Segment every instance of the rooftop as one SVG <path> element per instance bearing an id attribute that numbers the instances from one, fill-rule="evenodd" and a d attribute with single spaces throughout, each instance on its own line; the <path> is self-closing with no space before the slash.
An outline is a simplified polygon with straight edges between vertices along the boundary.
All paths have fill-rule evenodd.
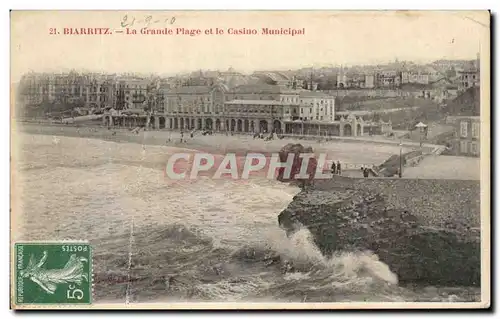
<path id="1" fill-rule="evenodd" d="M 449 115 L 475 116 L 480 116 L 480 89 L 478 86 L 469 88 L 456 97 L 456 98 L 448 103 L 447 104 L 443 111 Z"/>
<path id="2" fill-rule="evenodd" d="M 456 72 L 461 73 L 474 73 L 479 72 L 477 65 L 473 62 L 470 62 L 465 65 L 464 66 L 462 70 L 459 70 Z"/>
<path id="3" fill-rule="evenodd" d="M 275 82 L 282 81 L 289 81 L 290 79 L 288 76 L 280 72 L 274 71 L 258 71 L 253 73 L 256 76 L 263 76 L 267 77 L 273 81 L 277 81 Z"/>
<path id="4" fill-rule="evenodd" d="M 300 97 L 310 97 L 314 96 L 323 97 L 332 97 L 333 99 L 333 96 L 331 96 L 319 91 L 313 91 L 303 90 L 298 92 Z"/>
<path id="5" fill-rule="evenodd" d="M 260 94 L 264 93 L 267 94 L 276 94 L 293 92 L 295 91 L 276 85 L 257 83 L 253 83 L 255 84 L 247 84 L 238 86 L 233 88 L 231 92 L 232 93 L 253 93 Z"/>
<path id="6" fill-rule="evenodd" d="M 147 85 L 151 83 L 151 81 L 147 79 L 138 78 L 128 77 L 119 77 L 121 78 L 117 78 L 117 82 L 120 83 L 134 84 L 138 84 Z"/>
<path id="7" fill-rule="evenodd" d="M 259 83 L 259 79 L 255 77 L 235 74 L 221 73 L 218 77 L 219 81 L 220 81 L 228 86 L 228 88 L 232 88 L 244 85 L 257 84 Z"/>
<path id="8" fill-rule="evenodd" d="M 275 100 L 234 100 L 226 102 L 225 103 L 225 104 L 230 105 L 282 105 L 284 104 L 280 102 Z"/>
<path id="9" fill-rule="evenodd" d="M 167 94 L 201 94 L 208 93 L 212 91 L 213 87 L 209 86 L 182 86 L 180 87 L 174 88 L 167 91 Z"/>

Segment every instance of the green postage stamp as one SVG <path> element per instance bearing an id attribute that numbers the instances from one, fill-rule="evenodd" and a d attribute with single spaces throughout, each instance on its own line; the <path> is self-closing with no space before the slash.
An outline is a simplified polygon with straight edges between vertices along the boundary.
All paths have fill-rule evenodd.
<path id="1" fill-rule="evenodd" d="M 15 244 L 14 260 L 15 286 L 15 305 L 91 304 L 92 300 L 92 252 L 90 244 L 83 242 L 29 242 Z"/>

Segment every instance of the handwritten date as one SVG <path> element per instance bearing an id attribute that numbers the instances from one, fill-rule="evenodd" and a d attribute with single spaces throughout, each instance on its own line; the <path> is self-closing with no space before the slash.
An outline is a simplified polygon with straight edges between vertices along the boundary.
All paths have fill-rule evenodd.
<path id="1" fill-rule="evenodd" d="M 158 16 L 146 15 L 140 18 L 136 19 L 136 17 L 134 16 L 128 15 L 124 15 L 121 22 L 121 27 L 129 27 L 134 25 L 135 24 L 141 24 L 147 27 L 154 24 L 162 24 L 160 23 L 173 25 L 176 21 L 176 17 L 172 16 L 173 17 Z"/>

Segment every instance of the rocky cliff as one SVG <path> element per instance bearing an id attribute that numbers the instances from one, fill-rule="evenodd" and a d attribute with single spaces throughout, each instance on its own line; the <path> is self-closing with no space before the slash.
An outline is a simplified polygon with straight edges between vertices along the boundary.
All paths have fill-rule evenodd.
<path id="1" fill-rule="evenodd" d="M 295 197 L 292 202 L 278 217 L 279 225 L 289 234 L 303 227 L 307 227 L 313 235 L 316 244 L 325 256 L 338 251 L 371 250 L 398 275 L 400 283 L 408 283 L 440 285 L 480 286 L 480 243 L 479 226 L 480 206 L 479 202 L 480 192 L 479 181 L 390 179 L 382 178 L 354 179 L 336 176 L 330 180 L 315 181 L 314 185 L 304 190 Z"/>

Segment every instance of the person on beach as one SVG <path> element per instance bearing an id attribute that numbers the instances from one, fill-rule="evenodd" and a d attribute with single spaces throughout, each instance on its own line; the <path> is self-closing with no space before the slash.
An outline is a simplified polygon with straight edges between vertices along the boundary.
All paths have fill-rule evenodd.
<path id="1" fill-rule="evenodd" d="M 332 161 L 331 170 L 332 174 L 334 174 L 335 176 L 336 172 L 336 166 L 335 161 Z"/>
<path id="2" fill-rule="evenodd" d="M 340 175 L 341 175 L 341 166 L 340 161 L 337 161 L 337 168 L 336 166 L 337 174 Z"/>
<path id="3" fill-rule="evenodd" d="M 369 172 L 368 168 L 363 168 L 363 174 L 364 178 L 368 178 L 369 176 Z"/>

